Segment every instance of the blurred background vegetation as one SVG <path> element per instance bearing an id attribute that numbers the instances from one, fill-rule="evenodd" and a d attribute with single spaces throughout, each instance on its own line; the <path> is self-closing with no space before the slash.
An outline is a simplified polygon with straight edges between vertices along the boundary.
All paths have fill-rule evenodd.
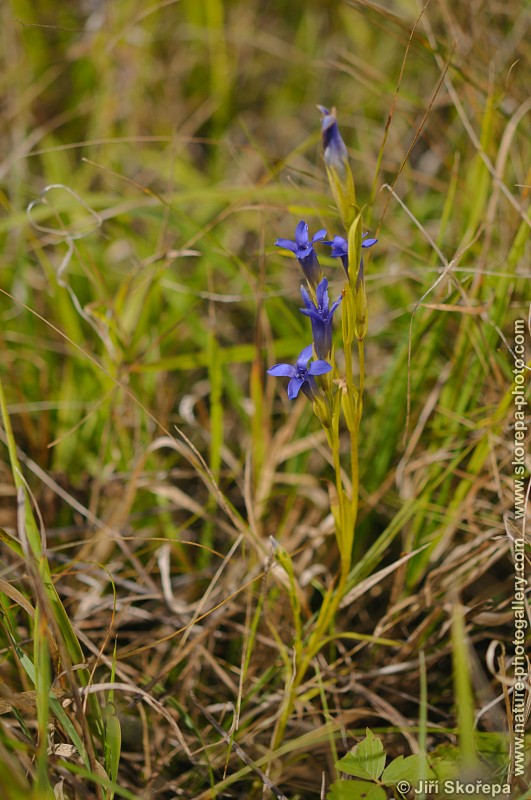
<path id="1" fill-rule="evenodd" d="M 182 729 L 188 753 L 163 714 L 119 701 L 123 740 L 118 785 L 143 797 L 258 797 L 262 786 L 189 699 L 192 690 L 249 753 L 292 798 L 319 798 L 322 773 L 334 780 L 334 758 L 371 724 L 394 755 L 418 750 L 420 649 L 427 655 L 429 746 L 459 743 L 452 672 L 451 608 L 463 607 L 475 709 L 487 731 L 507 732 L 504 703 L 490 704 L 504 693 L 487 655 L 494 640 L 510 642 L 511 539 L 505 525 L 513 500 L 510 440 L 513 320 L 526 317 L 529 298 L 529 13 L 521 2 L 433 0 L 423 8 L 410 0 L 384 2 L 196 0 L 81 0 L 59 5 L 49 0 L 12 0 L 1 5 L 2 99 L 0 110 L 0 372 L 23 471 L 42 519 L 52 574 L 96 682 L 108 682 L 115 640 L 118 681 L 150 691 Z M 280 384 L 265 377 L 265 367 L 294 357 L 308 343 L 306 323 L 300 312 L 298 264 L 273 246 L 277 237 L 291 238 L 299 218 L 341 234 L 328 192 L 321 154 L 318 103 L 337 109 L 367 227 L 379 240 L 367 268 L 370 315 L 367 386 L 361 449 L 362 504 L 350 598 L 337 627 L 366 634 L 367 642 L 337 644 L 323 652 L 280 753 L 267 750 L 294 627 L 284 583 L 272 567 L 271 534 L 293 555 L 306 625 L 336 570 L 327 488 L 331 473 L 324 444 L 303 398 L 291 407 Z M 12 642 L 31 654 L 32 618 L 13 594 L 3 595 L 4 632 L 1 671 L 9 701 L 32 686 Z M 34 774 L 33 751 L 39 728 L 20 711 L 18 725 L 2 726 L 2 751 L 23 792 Z M 10 538 L 18 527 L 13 467 L 4 448 L 0 458 L 0 524 Z M 39 592 L 21 554 L 5 546 L 2 577 L 32 603 Z M 68 760 L 50 755 L 49 783 L 65 780 L 66 797 L 88 796 Z M 360 582 L 422 544 L 427 546 L 414 559 L 367 584 Z M 335 296 L 342 289 L 341 267 L 324 259 Z M 505 743 L 492 768 L 504 773 Z M 394 647 L 376 645 L 371 636 L 394 640 Z M 69 740 L 57 721 L 56 741 Z"/>

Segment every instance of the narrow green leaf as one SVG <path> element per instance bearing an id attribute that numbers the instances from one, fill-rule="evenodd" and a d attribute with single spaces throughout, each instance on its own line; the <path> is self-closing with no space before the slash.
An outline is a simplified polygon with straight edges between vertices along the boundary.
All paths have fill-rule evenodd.
<path id="1" fill-rule="evenodd" d="M 19 556 L 23 557 L 23 551 L 18 541 L 9 534 L 2 528 L 0 528 L 0 542 L 1 542 L 9 547 Z"/>
<path id="2" fill-rule="evenodd" d="M 51 788 L 48 778 L 48 751 L 47 735 L 49 719 L 51 683 L 49 653 L 47 637 L 47 621 L 38 603 L 35 615 L 34 638 L 34 660 L 36 680 L 35 685 L 35 694 L 38 730 L 38 744 L 36 754 L 37 777 L 36 782 L 36 789 L 45 796 L 51 792 Z"/>
<path id="3" fill-rule="evenodd" d="M 105 769 L 112 783 L 116 783 L 117 779 L 121 752 L 121 725 L 113 702 L 108 702 L 105 708 L 105 747 L 104 751 L 105 759 Z M 108 795 L 110 800 L 114 797 L 114 790 L 110 789 Z"/>
<path id="4" fill-rule="evenodd" d="M 55 697 L 50 697 L 50 707 L 55 716 L 60 723 L 64 731 L 69 737 L 71 742 L 75 746 L 83 761 L 86 768 L 90 770 L 90 762 L 86 750 L 82 741 L 73 724 L 60 703 Z"/>
<path id="5" fill-rule="evenodd" d="M 466 632 L 463 606 L 455 605 L 453 609 L 451 634 L 453 655 L 453 668 L 455 703 L 457 712 L 462 765 L 466 769 L 470 769 L 476 765 L 477 759 L 475 744 L 474 701 L 470 665 L 469 642 Z"/>

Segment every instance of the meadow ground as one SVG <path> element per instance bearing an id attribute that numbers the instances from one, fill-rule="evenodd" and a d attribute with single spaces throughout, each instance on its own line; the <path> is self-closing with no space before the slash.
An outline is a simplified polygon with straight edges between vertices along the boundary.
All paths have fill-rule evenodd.
<path id="1" fill-rule="evenodd" d="M 385 1 L 137 0 L 8 0 L 1 4 L 2 100 L 0 108 L 0 408 L 0 795 L 2 800 L 112 798 L 287 798 L 336 800 L 490 796 L 531 797 L 524 734 L 529 708 L 526 520 L 529 341 L 529 10 L 518 0 Z M 364 258 L 369 322 L 365 345 L 365 390 L 359 440 L 359 505 L 353 543 L 339 537 L 338 496 L 355 503 L 354 455 L 344 417 L 336 433 L 336 454 L 305 396 L 288 401 L 284 380 L 265 373 L 276 362 L 292 362 L 309 340 L 309 322 L 299 311 L 301 275 L 296 259 L 273 242 L 292 237 L 300 219 L 330 235 L 343 233 L 326 178 L 318 104 L 336 108 L 367 232 L 379 240 Z M 344 288 L 345 272 L 323 247 L 320 254 L 334 300 Z M 347 368 L 339 309 L 334 333 L 338 365 Z M 358 357 L 350 380 L 360 382 Z"/>

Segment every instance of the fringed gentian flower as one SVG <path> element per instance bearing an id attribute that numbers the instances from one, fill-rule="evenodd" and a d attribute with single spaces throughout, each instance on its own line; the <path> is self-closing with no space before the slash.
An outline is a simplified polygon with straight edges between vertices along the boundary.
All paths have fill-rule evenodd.
<path id="1" fill-rule="evenodd" d="M 319 359 L 325 359 L 330 356 L 332 348 L 332 327 L 333 315 L 340 303 L 342 298 L 340 296 L 329 308 L 328 281 L 324 277 L 317 287 L 316 292 L 316 297 L 317 303 L 314 302 L 305 288 L 301 286 L 301 294 L 306 307 L 299 310 L 307 316 L 310 317 L 316 354 Z"/>
<path id="2" fill-rule="evenodd" d="M 294 253 L 297 258 L 307 280 L 312 287 L 316 287 L 321 277 L 321 269 L 313 245 L 316 242 L 325 238 L 326 234 L 326 229 L 319 230 L 310 241 L 308 231 L 308 226 L 304 221 L 300 221 L 296 227 L 295 236 L 295 241 L 284 239 L 277 239 L 274 245 L 287 249 Z"/>
<path id="3" fill-rule="evenodd" d="M 322 135 L 325 164 L 330 187 L 344 226 L 348 231 L 357 213 L 355 188 L 353 178 L 348 159 L 347 148 L 340 134 L 334 107 L 331 111 L 323 106 L 317 106 L 322 115 Z"/>
<path id="4" fill-rule="evenodd" d="M 324 244 L 329 244 L 331 247 L 331 257 L 340 257 L 342 261 L 345 271 L 348 277 L 348 244 L 347 240 L 340 236 L 336 235 L 331 242 L 324 242 Z M 368 248 L 376 244 L 378 240 L 374 238 L 365 239 L 369 235 L 365 232 L 362 236 L 362 248 Z M 363 268 L 363 262 L 360 266 L 361 271 Z"/>
<path id="5" fill-rule="evenodd" d="M 308 368 L 308 364 L 312 356 L 313 345 L 310 344 L 301 351 L 295 365 L 283 363 L 275 365 L 266 371 L 268 374 L 274 376 L 282 376 L 291 378 L 287 388 L 288 398 L 292 400 L 298 396 L 300 389 L 312 402 L 317 396 L 318 388 L 314 376 L 326 374 L 332 370 L 332 366 L 324 360 L 314 360 Z"/>
<path id="6" fill-rule="evenodd" d="M 322 115 L 322 135 L 325 165 L 330 169 L 335 169 L 343 178 L 346 174 L 346 171 L 349 166 L 347 149 L 340 133 L 334 108 L 331 113 L 325 106 L 317 105 L 318 108 Z"/>

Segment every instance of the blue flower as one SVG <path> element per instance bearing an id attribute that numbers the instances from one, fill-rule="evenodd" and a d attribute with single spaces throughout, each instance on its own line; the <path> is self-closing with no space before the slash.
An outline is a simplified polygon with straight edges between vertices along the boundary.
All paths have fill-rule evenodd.
<path id="1" fill-rule="evenodd" d="M 331 246 L 331 257 L 340 257 L 348 277 L 348 241 L 339 235 L 334 236 L 332 241 L 323 243 Z M 378 240 L 373 238 L 365 239 L 369 235 L 365 232 L 362 236 L 362 248 L 368 248 L 376 244 Z"/>
<path id="2" fill-rule="evenodd" d="M 314 360 L 308 368 L 308 364 L 312 356 L 313 345 L 310 344 L 301 351 L 295 365 L 283 363 L 275 365 L 266 371 L 268 374 L 274 376 L 282 376 L 291 378 L 287 391 L 289 400 L 295 399 L 298 396 L 300 389 L 312 402 L 317 395 L 318 388 L 314 376 L 328 373 L 332 370 L 332 366 L 323 360 Z"/>
<path id="3" fill-rule="evenodd" d="M 340 133 L 334 107 L 331 112 L 325 106 L 317 105 L 318 108 L 322 115 L 322 135 L 325 165 L 330 169 L 335 169 L 341 176 L 345 176 L 348 168 L 348 155 L 346 146 Z"/>
<path id="4" fill-rule="evenodd" d="M 321 278 L 321 269 L 313 245 L 316 242 L 325 238 L 326 234 L 326 229 L 321 229 L 309 240 L 308 226 L 304 221 L 300 221 L 296 227 L 295 236 L 295 241 L 284 239 L 277 239 L 275 245 L 289 250 L 295 254 L 303 271 L 306 278 L 311 286 L 315 287 Z"/>
<path id="5" fill-rule="evenodd" d="M 306 307 L 299 310 L 307 316 L 310 317 L 315 349 L 317 355 L 319 359 L 325 359 L 330 356 L 332 345 L 332 327 L 333 315 L 340 303 L 342 298 L 340 296 L 329 309 L 328 282 L 324 277 L 317 287 L 316 292 L 316 297 L 317 303 L 314 302 L 305 288 L 301 286 L 301 294 Z"/>

